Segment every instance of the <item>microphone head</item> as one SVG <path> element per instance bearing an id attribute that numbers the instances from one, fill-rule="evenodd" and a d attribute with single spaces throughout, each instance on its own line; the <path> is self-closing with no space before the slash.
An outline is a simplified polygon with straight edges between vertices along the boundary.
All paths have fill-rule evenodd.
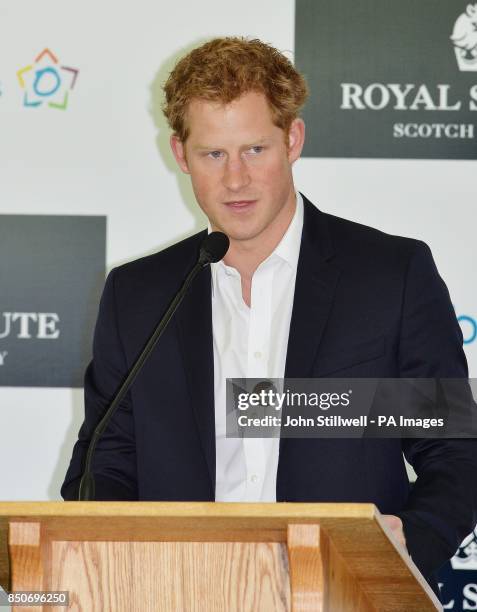
<path id="1" fill-rule="evenodd" d="M 200 250 L 199 261 L 203 266 L 220 261 L 226 255 L 230 242 L 228 236 L 222 232 L 214 231 L 207 235 L 202 244 Z"/>

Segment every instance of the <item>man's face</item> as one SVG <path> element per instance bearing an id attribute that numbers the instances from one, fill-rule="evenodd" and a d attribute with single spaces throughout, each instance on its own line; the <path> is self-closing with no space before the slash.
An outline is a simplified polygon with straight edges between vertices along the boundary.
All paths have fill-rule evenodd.
<path id="1" fill-rule="evenodd" d="M 223 231 L 234 241 L 250 241 L 263 240 L 278 242 L 289 223 L 294 210 L 295 199 L 291 165 L 301 154 L 304 135 L 304 125 L 300 118 L 294 121 L 286 138 L 284 131 L 275 125 L 265 96 L 261 93 L 251 92 L 226 105 L 196 99 L 190 103 L 186 118 L 190 134 L 184 144 L 175 136 L 171 136 L 171 144 L 175 157 L 183 171 L 190 174 L 196 199 L 209 220 L 213 229 Z"/>

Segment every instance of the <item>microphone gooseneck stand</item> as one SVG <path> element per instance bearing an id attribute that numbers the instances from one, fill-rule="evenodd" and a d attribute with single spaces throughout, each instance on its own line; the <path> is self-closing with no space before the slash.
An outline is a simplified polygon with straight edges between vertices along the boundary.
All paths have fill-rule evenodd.
<path id="1" fill-rule="evenodd" d="M 79 501 L 89 501 L 95 499 L 95 486 L 94 477 L 91 471 L 92 460 L 97 443 L 117 408 L 136 378 L 158 341 L 177 308 L 183 299 L 190 285 L 200 270 L 211 263 L 222 260 L 228 250 L 229 240 L 227 236 L 220 232 L 213 232 L 205 238 L 200 251 L 199 259 L 191 270 L 146 344 L 143 350 L 133 365 L 106 412 L 96 427 L 90 441 L 86 456 L 84 471 L 80 482 L 78 498 Z"/>

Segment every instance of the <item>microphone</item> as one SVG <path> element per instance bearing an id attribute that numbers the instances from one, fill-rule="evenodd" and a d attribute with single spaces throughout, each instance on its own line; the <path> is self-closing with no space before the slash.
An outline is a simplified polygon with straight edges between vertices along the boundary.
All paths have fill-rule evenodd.
<path id="1" fill-rule="evenodd" d="M 229 247 L 229 239 L 224 233 L 216 231 L 208 234 L 201 244 L 198 260 L 185 279 L 182 285 L 150 337 L 112 401 L 106 412 L 96 427 L 91 438 L 87 451 L 84 471 L 80 482 L 78 498 L 79 501 L 89 501 L 95 499 L 95 486 L 94 477 L 91 471 L 92 460 L 97 443 L 110 421 L 120 403 L 135 380 L 157 343 L 176 310 L 182 301 L 191 283 L 199 271 L 211 263 L 219 262 L 225 255 Z"/>
<path id="2" fill-rule="evenodd" d="M 219 261 L 224 257 L 228 250 L 230 242 L 227 235 L 218 231 L 213 231 L 204 240 L 201 246 L 199 258 L 199 262 L 204 266 L 205 266 L 211 263 L 215 263 Z"/>

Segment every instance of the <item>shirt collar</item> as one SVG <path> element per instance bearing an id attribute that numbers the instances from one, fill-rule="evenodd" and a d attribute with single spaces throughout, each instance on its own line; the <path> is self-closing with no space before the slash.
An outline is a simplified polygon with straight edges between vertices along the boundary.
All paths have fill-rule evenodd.
<path id="1" fill-rule="evenodd" d="M 302 235 L 304 212 L 304 206 L 302 197 L 300 193 L 296 191 L 296 207 L 294 215 L 290 224 L 281 240 L 271 255 L 277 255 L 289 264 L 295 269 L 297 268 Z"/>
<path id="2" fill-rule="evenodd" d="M 277 256 L 289 264 L 292 268 L 297 269 L 300 249 L 304 215 L 304 208 L 303 199 L 301 193 L 296 190 L 296 205 L 294 215 L 286 231 L 281 240 L 274 250 L 265 261 L 267 261 L 273 257 Z M 217 276 L 219 268 L 228 268 L 222 260 L 211 264 L 212 288 L 212 295 L 214 295 L 214 288 L 217 283 Z M 208 223 L 208 233 L 212 232 L 210 221 Z"/>

